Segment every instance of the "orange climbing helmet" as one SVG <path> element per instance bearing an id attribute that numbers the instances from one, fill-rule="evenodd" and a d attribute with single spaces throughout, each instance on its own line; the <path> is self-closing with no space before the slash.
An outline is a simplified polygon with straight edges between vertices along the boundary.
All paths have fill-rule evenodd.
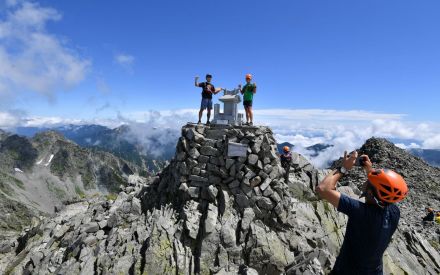
<path id="1" fill-rule="evenodd" d="M 289 152 L 290 150 L 291 149 L 287 146 L 284 146 L 283 149 L 284 152 Z"/>
<path id="2" fill-rule="evenodd" d="M 387 169 L 377 169 L 369 173 L 368 178 L 369 183 L 373 186 L 376 192 L 377 197 L 380 201 L 388 203 L 396 203 L 404 199 L 408 192 L 408 188 L 406 183 L 402 176 L 395 172 L 391 170 Z"/>
<path id="3" fill-rule="evenodd" d="M 252 79 L 252 75 L 250 74 L 246 74 L 245 78 L 248 79 Z"/>

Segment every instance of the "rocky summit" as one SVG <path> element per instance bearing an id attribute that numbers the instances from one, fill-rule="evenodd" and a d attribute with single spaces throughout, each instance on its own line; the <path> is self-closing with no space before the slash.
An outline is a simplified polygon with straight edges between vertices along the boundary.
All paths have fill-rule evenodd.
<path id="1" fill-rule="evenodd" d="M 208 126 L 188 124 L 183 127 L 173 160 L 157 177 L 146 179 L 130 175 L 130 185 L 122 188 L 114 202 L 96 198 L 69 205 L 51 218 L 33 224 L 16 240 L 3 241 L 0 245 L 0 273 L 9 274 L 326 274 L 331 270 L 343 240 L 347 218 L 335 211 L 334 207 L 316 197 L 314 188 L 330 170 L 317 170 L 301 155 L 293 153 L 292 167 L 288 182 L 284 181 L 284 171 L 280 164 L 276 143 L 270 127 L 233 127 L 216 125 Z M 429 237 L 421 226 L 412 225 L 410 205 L 422 202 L 424 193 L 417 199 L 417 193 L 438 183 L 416 187 L 417 181 L 409 180 L 412 198 L 400 206 L 404 209 L 399 229 L 384 257 L 385 274 L 440 274 L 439 242 L 435 238 L 434 226 Z M 438 173 L 422 161 L 392 147 L 384 147 L 374 139 L 361 148 L 380 165 L 393 164 L 406 166 L 409 174 L 403 176 L 418 178 L 416 173 Z M 344 181 L 340 191 L 354 197 L 359 193 L 358 182 L 364 178 L 360 171 L 354 171 Z M 428 200 L 436 200 L 432 195 L 426 195 Z M 422 170 L 413 172 L 414 166 Z M 386 154 L 380 148 L 387 148 Z"/>

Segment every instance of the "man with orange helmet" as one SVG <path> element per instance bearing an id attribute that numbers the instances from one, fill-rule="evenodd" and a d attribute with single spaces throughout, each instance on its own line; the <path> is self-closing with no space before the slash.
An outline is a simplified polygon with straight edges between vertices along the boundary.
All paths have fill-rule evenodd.
<path id="1" fill-rule="evenodd" d="M 348 221 L 344 241 L 331 274 L 383 274 L 383 268 L 382 257 L 398 225 L 400 217 L 400 209 L 394 204 L 404 199 L 408 191 L 405 181 L 399 174 L 387 169 L 372 169 L 372 163 L 367 155 L 362 155 L 359 159 L 356 151 L 349 155 L 345 152 L 341 167 L 333 171 L 315 188 L 320 197 L 334 205 L 338 211 L 348 215 Z M 368 179 L 363 187 L 363 192 L 361 197 L 365 196 L 365 203 L 354 199 L 342 194 L 336 190 L 336 184 L 344 174 L 346 174 L 358 161 L 368 175 Z"/>
<path id="2" fill-rule="evenodd" d="M 284 146 L 283 149 L 283 154 L 281 154 L 280 159 L 282 167 L 285 169 L 285 182 L 287 183 L 289 178 L 289 174 L 292 160 L 292 157 L 289 146 Z"/>
<path id="3" fill-rule="evenodd" d="M 243 105 L 245 109 L 246 117 L 246 125 L 252 126 L 253 124 L 253 110 L 252 112 L 253 97 L 256 92 L 257 87 L 255 83 L 251 83 L 252 78 L 252 74 L 246 74 L 245 78 L 246 82 L 245 86 L 242 89 L 240 84 L 239 88 L 243 97 Z"/>

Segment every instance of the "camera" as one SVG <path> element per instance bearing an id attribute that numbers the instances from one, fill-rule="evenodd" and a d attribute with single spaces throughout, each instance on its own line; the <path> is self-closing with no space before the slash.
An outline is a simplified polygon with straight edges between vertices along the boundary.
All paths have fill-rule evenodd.
<path id="1" fill-rule="evenodd" d="M 355 164 L 355 166 L 358 166 L 363 167 L 365 165 L 366 157 L 362 156 L 361 156 L 357 158 Z"/>

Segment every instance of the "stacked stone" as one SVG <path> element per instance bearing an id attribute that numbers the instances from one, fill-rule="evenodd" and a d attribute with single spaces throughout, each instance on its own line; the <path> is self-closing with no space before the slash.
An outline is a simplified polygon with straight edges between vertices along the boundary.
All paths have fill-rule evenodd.
<path id="1" fill-rule="evenodd" d="M 185 194 L 187 199 L 198 201 L 205 200 L 215 205 L 219 205 L 217 198 L 220 190 L 228 192 L 233 198 L 237 207 L 242 211 L 251 207 L 257 218 L 265 220 L 271 219 L 275 221 L 285 222 L 286 216 L 282 200 L 285 195 L 286 186 L 282 177 L 284 170 L 280 164 L 276 144 L 270 129 L 266 127 L 230 127 L 208 128 L 201 126 L 188 125 L 182 129 L 182 136 L 178 143 L 174 166 L 174 179 L 179 182 L 179 189 Z M 228 157 L 228 143 L 240 143 L 248 146 L 247 155 L 239 157 Z"/>

